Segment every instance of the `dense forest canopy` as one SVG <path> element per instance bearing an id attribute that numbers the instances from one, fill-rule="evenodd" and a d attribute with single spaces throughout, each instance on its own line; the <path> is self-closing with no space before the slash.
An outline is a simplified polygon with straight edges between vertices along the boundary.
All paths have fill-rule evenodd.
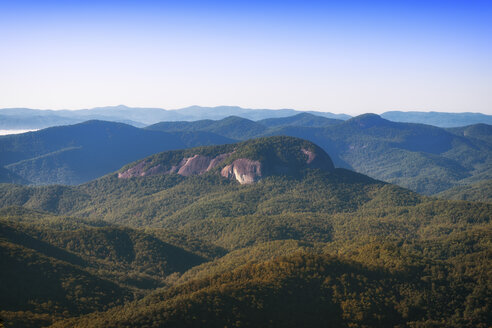
<path id="1" fill-rule="evenodd" d="M 488 327 L 492 321 L 491 203 L 462 200 L 439 200 L 344 169 L 333 167 L 330 157 L 319 146 L 307 141 L 290 137 L 272 137 L 219 146 L 211 146 L 160 153 L 129 164 L 115 172 L 79 186 L 28 186 L 0 184 L 0 289 L 0 316 L 7 327 L 265 327 Z M 224 153 L 233 154 L 211 170 L 187 176 L 165 171 L 153 175 L 119 178 L 118 174 L 140 164 L 172 166 L 198 154 L 212 158 Z M 288 165 L 289 170 L 273 170 L 254 183 L 244 184 L 221 175 L 222 168 L 241 158 L 260 162 L 275 168 Z M 323 159 L 324 167 L 308 165 L 309 151 Z"/>

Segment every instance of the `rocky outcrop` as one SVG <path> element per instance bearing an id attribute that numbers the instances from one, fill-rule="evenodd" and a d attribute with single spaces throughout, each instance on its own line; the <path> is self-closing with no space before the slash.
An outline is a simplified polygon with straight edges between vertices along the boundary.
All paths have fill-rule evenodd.
<path id="1" fill-rule="evenodd" d="M 302 148 L 301 150 L 303 154 L 305 154 L 307 157 L 306 162 L 307 164 L 311 164 L 316 158 L 316 154 L 313 152 L 309 150 Z"/>
<path id="2" fill-rule="evenodd" d="M 234 180 L 242 184 L 251 184 L 269 176 L 277 176 L 302 177 L 311 169 L 317 169 L 329 171 L 334 169 L 333 163 L 327 153 L 313 143 L 300 139 L 281 136 L 255 139 L 236 144 L 206 147 L 181 151 L 167 152 L 155 155 L 123 169 L 119 172 L 118 177 L 123 179 L 135 177 L 170 174 L 177 174 L 188 177 L 202 174 L 212 171 L 227 179 Z"/>
<path id="3" fill-rule="evenodd" d="M 250 184 L 255 182 L 262 178 L 262 164 L 258 161 L 256 161 L 244 158 L 241 158 L 236 160 L 231 164 L 224 167 L 221 171 L 221 175 L 226 178 L 231 179 L 235 179 L 241 184 Z"/>
<path id="4" fill-rule="evenodd" d="M 334 167 L 333 163 L 327 154 L 323 152 L 317 152 L 303 148 L 302 147 L 301 151 L 306 157 L 305 163 L 307 164 L 306 167 L 311 168 L 330 170 L 334 169 Z"/>
<path id="5" fill-rule="evenodd" d="M 118 178 L 125 179 L 133 177 L 142 176 L 162 174 L 165 174 L 166 170 L 163 166 L 159 164 L 155 166 L 149 168 L 145 168 L 147 167 L 147 162 L 144 160 L 138 163 L 134 166 L 123 172 L 118 173 Z"/>
<path id="6" fill-rule="evenodd" d="M 211 157 L 198 154 L 187 158 L 183 158 L 178 164 L 166 169 L 161 163 L 150 167 L 148 167 L 148 162 L 142 161 L 125 171 L 118 173 L 118 178 L 128 179 L 127 178 L 142 176 L 147 176 L 167 174 L 177 174 L 185 176 L 199 175 L 209 171 L 223 162 L 232 153 L 224 153 L 215 157 Z"/>

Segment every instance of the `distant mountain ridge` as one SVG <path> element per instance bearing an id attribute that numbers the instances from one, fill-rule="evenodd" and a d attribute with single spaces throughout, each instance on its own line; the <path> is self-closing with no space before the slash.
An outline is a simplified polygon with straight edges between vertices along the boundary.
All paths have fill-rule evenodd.
<path id="1" fill-rule="evenodd" d="M 160 108 L 129 107 L 122 105 L 116 106 L 98 107 L 90 109 L 70 110 L 44 110 L 24 108 L 6 108 L 0 109 L 0 129 L 10 130 L 33 129 L 40 129 L 54 126 L 74 124 L 90 120 L 104 120 L 125 123 L 138 127 L 142 127 L 164 121 L 172 122 L 177 121 L 218 120 L 231 116 L 236 116 L 256 121 L 261 121 L 265 125 L 270 125 L 266 119 L 288 117 L 303 113 L 336 120 L 344 120 L 351 119 L 350 115 L 318 111 L 311 111 L 288 109 L 252 109 L 235 106 L 220 106 L 212 107 L 192 106 L 179 109 L 168 110 Z M 457 127 L 480 123 L 492 124 L 492 116 L 479 113 L 454 113 L 403 111 L 389 111 L 381 114 L 381 117 L 397 122 L 421 123 L 444 127 Z"/>
<path id="2" fill-rule="evenodd" d="M 480 113 L 474 113 L 468 112 L 458 113 L 436 112 L 432 111 L 428 112 L 414 111 L 388 111 L 381 114 L 381 117 L 396 122 L 419 123 L 432 125 L 440 127 L 459 127 L 482 123 L 492 125 L 492 115 L 488 115 Z"/>
<path id="3" fill-rule="evenodd" d="M 238 116 L 253 120 L 259 120 L 268 118 L 285 117 L 304 112 L 299 110 L 287 109 L 281 109 L 277 110 L 267 109 L 247 109 L 236 106 L 224 106 L 210 107 L 192 106 L 180 109 L 172 110 L 167 110 L 159 108 L 141 108 L 129 107 L 122 105 L 117 106 L 99 107 L 90 109 L 72 110 L 45 110 L 22 108 L 8 108 L 0 109 L 0 129 L 40 129 L 55 126 L 80 123 L 89 120 L 101 120 L 119 122 L 129 124 L 138 127 L 142 127 L 164 121 L 192 121 L 208 119 L 218 120 L 230 116 Z M 344 120 L 350 118 L 350 115 L 321 112 L 308 112 L 320 116 Z"/>

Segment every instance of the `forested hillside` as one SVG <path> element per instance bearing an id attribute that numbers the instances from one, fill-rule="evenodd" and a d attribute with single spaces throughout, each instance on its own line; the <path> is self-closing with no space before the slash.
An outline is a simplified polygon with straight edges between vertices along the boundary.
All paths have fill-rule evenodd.
<path id="1" fill-rule="evenodd" d="M 161 151 L 201 145 L 229 143 L 230 139 L 207 132 L 185 133 L 167 133 L 143 130 L 121 123 L 98 121 L 89 121 L 78 125 L 55 127 L 43 130 L 16 135 L 0 136 L 0 164 L 12 172 L 33 184 L 39 185 L 54 184 L 78 184 L 89 181 L 113 171 L 127 163 Z M 19 182 L 19 180 L 13 180 L 8 182 Z"/>
<path id="2" fill-rule="evenodd" d="M 391 122 L 373 114 L 363 115 L 344 121 L 302 113 L 291 117 L 272 118 L 256 121 L 233 116 L 216 121 L 212 120 L 163 122 L 140 129 L 123 124 L 94 121 L 71 126 L 59 127 L 18 135 L 0 137 L 0 162 L 11 174 L 3 182 L 27 183 L 39 185 L 52 184 L 80 184 L 109 173 L 130 162 L 151 154 L 166 150 L 205 145 L 226 144 L 257 137 L 280 135 L 299 137 L 316 143 L 328 153 L 337 167 L 345 168 L 428 195 L 438 193 L 453 187 L 488 180 L 492 177 L 492 130 L 489 124 L 480 124 L 464 127 L 446 129 L 420 124 Z"/>
<path id="3" fill-rule="evenodd" d="M 230 118 L 219 121 L 173 122 L 161 123 L 147 127 L 147 129 L 166 131 L 208 131 L 220 134 L 235 139 L 242 139 L 270 135 L 287 135 L 309 140 L 319 145 L 331 156 L 336 166 L 348 168 L 380 180 L 396 184 L 424 194 L 434 194 L 457 185 L 468 184 L 490 178 L 492 174 L 492 130 L 490 125 L 480 124 L 459 128 L 446 129 L 421 124 L 392 122 L 373 114 L 362 115 L 343 122 L 314 116 L 309 114 L 300 114 L 287 118 L 277 118 L 254 122 L 244 119 Z"/>
<path id="4" fill-rule="evenodd" d="M 470 185 L 460 186 L 454 187 L 436 195 L 440 198 L 446 199 L 463 200 L 472 201 L 487 202 L 492 203 L 492 180 L 485 180 Z"/>
<path id="5" fill-rule="evenodd" d="M 232 144 L 202 147 L 161 153 L 133 162 L 106 176 L 79 186 L 49 186 L 31 187 L 7 184 L 0 184 L 0 239 L 2 258 L 0 316 L 8 327 L 40 327 L 52 324 L 56 327 L 262 327 L 382 327 L 487 327 L 492 319 L 490 260 L 492 203 L 438 200 L 345 169 L 335 168 L 329 156 L 318 146 L 308 141 L 290 137 L 268 137 Z M 244 179 L 252 174 L 256 179 Z"/>

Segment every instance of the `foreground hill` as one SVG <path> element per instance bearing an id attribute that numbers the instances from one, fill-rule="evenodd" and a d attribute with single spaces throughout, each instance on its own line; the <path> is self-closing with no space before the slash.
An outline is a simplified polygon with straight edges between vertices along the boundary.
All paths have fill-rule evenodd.
<path id="1" fill-rule="evenodd" d="M 96 311 L 100 311 L 143 295 L 147 290 L 167 285 L 166 278 L 223 254 L 221 249 L 179 233 L 162 230 L 147 231 L 111 226 L 101 221 L 59 217 L 46 212 L 34 211 L 17 207 L 8 207 L 0 210 L 0 247 L 2 271 L 0 275 L 1 281 L 0 315 L 11 323 L 7 327 L 24 327 L 44 325 L 54 319 Z"/>
<path id="2" fill-rule="evenodd" d="M 0 240 L 4 246 L 2 281 L 5 308 L 0 313 L 8 326 L 36 327 L 51 324 L 56 327 L 106 327 L 255 326 L 420 327 L 432 326 L 459 327 L 486 327 L 491 318 L 490 285 L 490 241 L 492 204 L 438 200 L 343 169 L 335 168 L 327 153 L 311 142 L 293 137 L 268 137 L 238 143 L 164 152 L 133 162 L 106 176 L 79 186 L 52 186 L 30 187 L 0 184 Z M 23 282 L 16 274 L 19 267 L 28 279 L 44 279 L 51 288 L 32 287 L 18 294 Z M 42 277 L 30 277 L 42 268 Z"/>
<path id="3" fill-rule="evenodd" d="M 478 325 L 482 326 L 488 315 L 483 308 L 471 308 L 487 305 L 467 297 L 453 288 L 458 281 L 446 272 L 446 266 L 433 263 L 434 273 L 420 264 L 412 263 L 391 271 L 368 267 L 356 262 L 331 256 L 300 252 L 299 254 L 279 258 L 259 264 L 246 264 L 232 271 L 172 288 L 164 292 L 155 293 L 138 302 L 103 313 L 97 313 L 77 319 L 58 322 L 52 327 L 144 327 L 148 326 L 169 327 L 381 327 L 408 326 L 438 326 L 457 327 Z M 429 289 L 432 284 L 439 284 L 439 292 Z M 466 313 L 464 318 L 456 314 L 457 308 Z"/>

